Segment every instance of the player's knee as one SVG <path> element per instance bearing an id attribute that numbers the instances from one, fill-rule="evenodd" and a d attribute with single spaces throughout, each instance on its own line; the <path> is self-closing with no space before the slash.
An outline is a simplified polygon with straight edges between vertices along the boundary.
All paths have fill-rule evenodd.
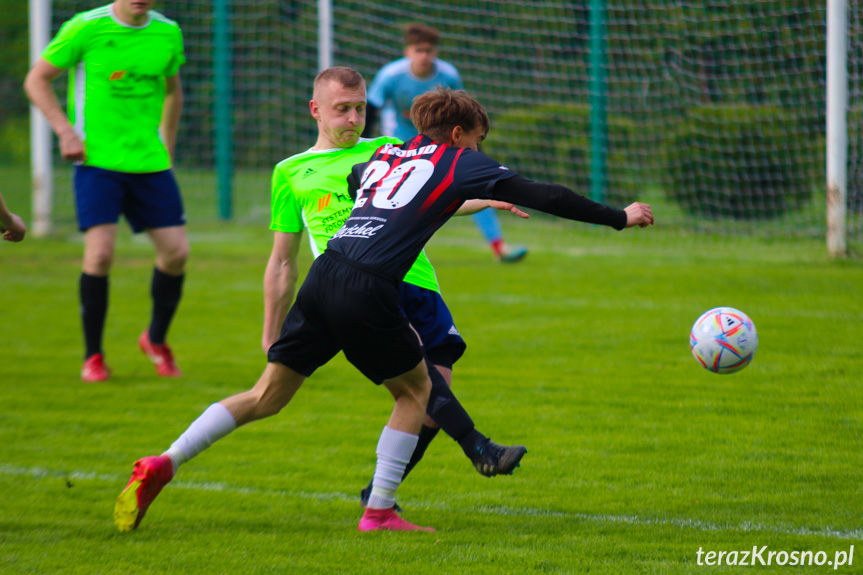
<path id="1" fill-rule="evenodd" d="M 287 402 L 280 400 L 279 396 L 268 393 L 264 392 L 265 393 L 259 393 L 256 398 L 254 409 L 256 415 L 258 419 L 274 416 L 280 412 Z"/>
<path id="2" fill-rule="evenodd" d="M 190 250 L 189 244 L 185 241 L 182 245 L 177 248 L 176 257 L 177 262 L 184 265 L 188 259 Z"/>
<path id="3" fill-rule="evenodd" d="M 169 253 L 169 260 L 172 265 L 177 266 L 184 266 L 189 256 L 189 243 L 183 242 L 173 247 L 173 248 Z"/>
<path id="4" fill-rule="evenodd" d="M 283 406 L 268 402 L 263 401 L 256 404 L 255 411 L 256 419 L 261 419 L 273 416 L 279 413 Z"/>
<path id="5" fill-rule="evenodd" d="M 416 403 L 424 407 L 427 405 L 431 390 L 432 385 L 430 379 L 427 377 L 413 381 L 409 387 L 412 398 Z"/>
<path id="6" fill-rule="evenodd" d="M 183 273 L 189 254 L 189 244 L 185 243 L 180 243 L 162 251 L 159 255 L 159 259 L 160 267 L 168 273 L 179 274 Z"/>
<path id="7" fill-rule="evenodd" d="M 110 271 L 113 261 L 113 250 L 106 248 L 89 249 L 85 254 L 83 265 L 84 271 L 91 275 L 106 275 Z"/>
<path id="8" fill-rule="evenodd" d="M 293 395 L 302 383 L 302 379 L 298 382 L 294 381 L 289 381 L 282 378 L 269 378 L 265 372 L 264 377 L 250 393 L 252 394 L 252 409 L 256 419 L 266 418 L 277 414 L 289 403 Z"/>

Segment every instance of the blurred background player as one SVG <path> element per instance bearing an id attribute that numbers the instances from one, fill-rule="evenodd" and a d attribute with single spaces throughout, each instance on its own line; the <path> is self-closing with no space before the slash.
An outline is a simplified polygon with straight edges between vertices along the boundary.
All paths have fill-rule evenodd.
<path id="1" fill-rule="evenodd" d="M 2 233 L 2 239 L 6 241 L 19 242 L 23 240 L 27 230 L 26 226 L 22 218 L 16 214 L 10 211 L 5 203 L 2 193 L 0 193 L 0 233 Z"/>
<path id="2" fill-rule="evenodd" d="M 366 129 L 362 136 L 371 137 L 376 119 L 382 116 L 382 111 L 391 108 L 394 112 L 395 127 L 393 135 L 405 142 L 418 134 L 410 118 L 411 105 L 415 97 L 432 90 L 439 86 L 455 89 L 464 89 L 463 83 L 457 70 L 453 65 L 438 58 L 439 34 L 435 29 L 421 23 L 411 23 L 404 27 L 406 46 L 404 51 L 405 57 L 389 63 L 379 70 L 368 90 L 368 105 Z M 519 262 L 528 253 L 523 245 L 510 246 L 505 243 L 499 219 L 494 209 L 485 209 L 474 214 L 473 218 L 498 260 L 505 263 Z"/>
<path id="3" fill-rule="evenodd" d="M 347 176 L 354 165 L 368 160 L 374 151 L 387 143 L 399 145 L 401 141 L 395 138 L 383 137 L 371 139 L 359 138 L 365 123 L 366 97 L 365 83 L 360 73 L 348 68 L 336 67 L 322 72 L 316 77 L 310 111 L 317 123 L 318 137 L 313 148 L 280 162 L 274 170 L 272 185 L 272 215 L 271 228 L 274 232 L 274 246 L 266 269 L 264 285 L 265 307 L 262 346 L 266 352 L 279 337 L 280 330 L 292 302 L 299 274 L 298 257 L 304 229 L 308 229 L 312 253 L 316 258 L 325 251 L 328 240 L 337 232 L 354 205 L 347 192 Z M 434 367 L 428 367 L 433 384 L 429 404 L 430 410 L 419 436 L 418 445 L 405 471 L 405 476 L 417 464 L 438 432 L 438 423 L 458 443 L 480 473 L 487 476 L 511 473 L 526 451 L 522 446 L 504 447 L 493 442 L 474 428 L 474 423 L 450 390 L 453 364 L 462 356 L 466 346 L 441 295 L 435 271 L 423 250 L 404 278 L 399 288 L 401 307 L 422 340 L 426 356 Z M 464 213 L 488 207 L 488 202 L 473 201 Z M 361 502 L 366 505 L 371 491 L 371 484 L 361 492 Z"/>
<path id="4" fill-rule="evenodd" d="M 107 380 L 111 372 L 105 363 L 102 342 L 108 303 L 108 277 L 113 261 L 119 215 L 123 214 L 135 233 L 148 232 L 157 253 L 151 286 L 153 308 L 150 326 L 139 337 L 139 346 L 153 362 L 160 376 L 175 377 L 181 375 L 165 338 L 181 296 L 189 247 L 185 227 L 185 215 L 178 187 L 171 169 L 182 102 L 179 68 L 185 61 L 181 31 L 177 24 L 152 10 L 156 0 L 117 0 L 112 4 L 78 14 L 64 24 L 25 78 L 25 89 L 31 101 L 43 112 L 58 137 L 63 158 L 75 164 L 74 185 L 78 226 L 84 233 L 84 253 L 80 286 L 80 304 L 86 350 L 81 379 L 90 382 Z M 62 110 L 51 84 L 69 68 L 68 115 Z"/>

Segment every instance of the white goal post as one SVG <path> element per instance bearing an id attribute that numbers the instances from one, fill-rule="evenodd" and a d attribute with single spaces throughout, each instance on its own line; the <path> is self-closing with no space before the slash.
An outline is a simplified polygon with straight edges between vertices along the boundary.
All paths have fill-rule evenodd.
<path id="1" fill-rule="evenodd" d="M 318 0 L 317 4 L 318 14 L 318 71 L 332 67 L 333 53 L 333 19 L 332 0 Z"/>
<path id="2" fill-rule="evenodd" d="M 831 257 L 845 257 L 847 250 L 846 242 L 847 228 L 847 172 L 848 138 L 847 110 L 848 106 L 848 70 L 847 53 L 848 31 L 848 0 L 827 0 L 827 26 L 826 49 L 827 71 L 826 75 L 827 107 L 826 111 L 827 131 L 826 159 L 827 240 L 828 252 Z"/>
<path id="3" fill-rule="evenodd" d="M 32 191 L 32 216 L 34 237 L 42 237 L 48 235 L 52 229 L 53 175 L 52 140 L 51 128 L 43 114 L 36 107 L 31 105 L 30 120 Z M 51 0 L 29 0 L 29 45 L 31 66 L 35 63 L 50 40 L 51 26 Z"/>

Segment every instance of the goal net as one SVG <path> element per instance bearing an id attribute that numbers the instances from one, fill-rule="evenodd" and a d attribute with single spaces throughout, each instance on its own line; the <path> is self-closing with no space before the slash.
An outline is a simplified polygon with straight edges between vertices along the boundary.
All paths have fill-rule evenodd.
<path id="1" fill-rule="evenodd" d="M 529 178 L 557 182 L 621 207 L 636 199 L 653 204 L 659 226 L 649 234 L 621 234 L 629 241 L 663 241 L 676 246 L 684 238 L 706 238 L 725 242 L 756 237 L 781 250 L 800 241 L 823 253 L 826 230 L 825 167 L 825 57 L 826 5 L 817 0 L 718 0 L 690 3 L 667 0 L 618 0 L 610 2 L 490 1 L 465 2 L 446 0 L 405 2 L 333 0 L 333 64 L 355 67 L 370 81 L 380 66 L 403 55 L 402 25 L 422 20 L 441 32 L 440 57 L 458 67 L 466 86 L 487 108 L 493 125 L 483 151 Z M 316 130 L 307 109 L 318 60 L 318 6 L 315 0 L 236 0 L 228 2 L 234 218 L 244 221 L 268 222 L 270 170 L 277 161 L 312 146 Z M 214 2 L 161 0 L 158 9 L 182 25 L 189 63 L 182 69 L 185 104 L 178 143 L 177 170 L 191 219 L 216 219 L 217 215 Z M 863 33 L 859 2 L 853 0 L 849 17 L 849 79 L 848 246 L 858 252 L 863 238 L 863 80 Z M 558 242 L 559 234 L 575 227 L 539 217 L 526 224 L 503 216 L 504 230 L 514 240 L 538 247 Z M 56 201 L 58 221 L 72 219 L 67 172 L 59 170 Z M 93 7 L 79 0 L 54 0 L 54 29 L 76 12 Z M 453 233 L 475 236 L 468 223 L 457 223 Z"/>

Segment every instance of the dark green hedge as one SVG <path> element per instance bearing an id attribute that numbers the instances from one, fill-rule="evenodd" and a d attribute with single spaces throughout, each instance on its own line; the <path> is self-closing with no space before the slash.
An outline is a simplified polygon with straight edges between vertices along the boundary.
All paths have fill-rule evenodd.
<path id="1" fill-rule="evenodd" d="M 489 136 L 482 148 L 488 155 L 528 178 L 565 185 L 584 195 L 589 195 L 591 187 L 591 164 L 590 110 L 588 106 L 575 104 L 544 103 L 535 107 L 511 109 L 501 116 L 492 118 Z M 608 120 L 607 182 L 604 202 L 614 205 L 628 204 L 638 197 L 640 190 L 639 177 L 630 156 L 637 142 L 635 125 L 627 119 L 611 116 Z"/>
<path id="2" fill-rule="evenodd" d="M 773 107 L 734 106 L 703 106 L 692 108 L 671 137 L 667 157 L 668 193 L 689 213 L 701 217 L 747 219 L 770 219 L 799 208 L 808 202 L 820 176 L 823 181 L 823 140 L 810 134 L 793 115 Z"/>

